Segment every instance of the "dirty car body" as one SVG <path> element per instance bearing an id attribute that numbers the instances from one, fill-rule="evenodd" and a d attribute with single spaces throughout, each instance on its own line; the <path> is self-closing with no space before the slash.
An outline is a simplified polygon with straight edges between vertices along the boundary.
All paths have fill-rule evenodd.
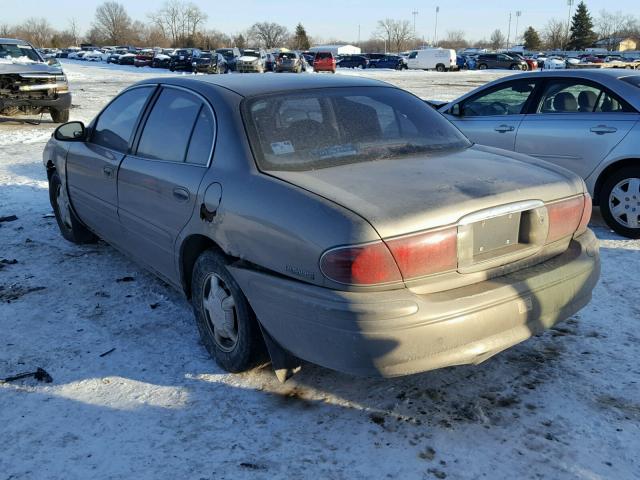
<path id="1" fill-rule="evenodd" d="M 55 121 L 66 121 L 71 104 L 71 97 L 66 77 L 61 67 L 57 62 L 50 66 L 29 43 L 18 39 L 6 39 L 0 38 L 0 115 L 37 114 L 43 112 L 49 112 Z"/>
<path id="2" fill-rule="evenodd" d="M 62 178 L 51 199 L 59 219 L 63 203 L 76 221 L 182 290 L 193 301 L 196 318 L 216 302 L 200 282 L 200 259 L 210 254 L 222 259 L 226 268 L 210 281 L 233 283 L 238 288 L 217 289 L 228 323 L 218 327 L 229 341 L 244 296 L 273 350 L 341 371 L 362 375 L 398 376 L 458 364 L 478 363 L 574 314 L 588 303 L 599 274 L 598 242 L 587 226 L 591 204 L 583 180 L 568 171 L 522 155 L 473 145 L 437 112 L 409 93 L 381 82 L 353 77 L 295 76 L 224 76 L 146 80 L 121 93 L 93 122 L 66 141 L 52 138 L 43 154 L 49 178 Z M 170 147 L 180 140 L 163 131 L 155 117 L 196 126 L 187 149 Z M 191 101 L 198 114 L 155 112 L 180 96 L 181 109 Z"/>

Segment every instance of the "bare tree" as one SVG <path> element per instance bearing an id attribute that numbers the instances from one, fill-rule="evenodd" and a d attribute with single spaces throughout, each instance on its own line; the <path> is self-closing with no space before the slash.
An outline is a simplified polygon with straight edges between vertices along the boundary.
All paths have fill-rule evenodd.
<path id="1" fill-rule="evenodd" d="M 238 33 L 232 37 L 232 44 L 240 49 L 243 49 L 247 47 L 247 35 L 242 33 Z"/>
<path id="2" fill-rule="evenodd" d="M 250 38 L 260 46 L 266 49 L 272 49 L 283 45 L 287 42 L 289 35 L 287 28 L 281 25 L 271 22 L 257 22 L 250 28 L 249 33 Z"/>
<path id="3" fill-rule="evenodd" d="M 68 20 L 68 27 L 66 31 L 70 36 L 72 45 L 77 46 L 80 42 L 80 29 L 78 25 L 77 20 L 74 16 Z"/>
<path id="4" fill-rule="evenodd" d="M 54 30 L 45 18 L 36 18 L 32 17 L 25 20 L 22 24 L 17 27 L 16 32 L 20 37 L 37 47 L 45 47 L 49 46 Z"/>
<path id="5" fill-rule="evenodd" d="M 456 30 L 454 31 L 448 31 L 444 39 L 439 41 L 439 45 L 443 48 L 453 49 L 456 50 L 468 47 L 469 44 L 466 38 L 465 32 L 461 30 Z"/>
<path id="6" fill-rule="evenodd" d="M 122 44 L 130 40 L 132 22 L 123 5 L 115 1 L 107 1 L 99 6 L 96 10 L 93 26 L 95 33 L 108 42 L 114 45 Z"/>
<path id="7" fill-rule="evenodd" d="M 0 25 L 0 37 L 10 37 L 14 36 L 14 29 L 9 24 L 3 23 L 1 24 Z"/>
<path id="8" fill-rule="evenodd" d="M 616 38 L 629 37 L 636 37 L 640 32 L 640 30 L 637 19 L 629 15 L 619 11 L 614 13 L 609 12 L 605 10 L 601 10 L 595 23 L 596 29 L 599 39 L 607 41 L 605 46 L 609 49 L 613 49 L 616 43 Z"/>
<path id="9" fill-rule="evenodd" d="M 543 38 L 546 48 L 551 50 L 560 49 L 567 44 L 567 28 L 566 23 L 556 19 L 553 19 L 548 22 L 543 31 Z"/>
<path id="10" fill-rule="evenodd" d="M 163 4 L 160 10 L 149 15 L 150 18 L 155 25 L 164 32 L 165 36 L 169 37 L 173 46 L 186 46 L 195 42 L 196 35 L 198 31 L 204 24 L 209 16 L 196 5 L 178 0 L 169 0 Z"/>
<path id="11" fill-rule="evenodd" d="M 413 29 L 411 23 L 407 20 L 395 20 L 387 18 L 383 20 L 378 21 L 378 25 L 375 36 L 385 41 L 388 50 L 398 53 L 404 50 L 407 45 L 413 38 Z"/>
<path id="12" fill-rule="evenodd" d="M 492 34 L 489 41 L 491 48 L 495 50 L 502 48 L 504 45 L 506 40 L 504 34 L 498 29 L 496 29 Z"/>

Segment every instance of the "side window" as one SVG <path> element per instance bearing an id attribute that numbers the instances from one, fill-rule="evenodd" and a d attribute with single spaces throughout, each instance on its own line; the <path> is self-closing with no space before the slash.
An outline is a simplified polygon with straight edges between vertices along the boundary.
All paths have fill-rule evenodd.
<path id="1" fill-rule="evenodd" d="M 409 56 L 408 58 L 413 59 L 415 59 L 417 57 L 418 53 L 417 51 L 412 51 Z"/>
<path id="2" fill-rule="evenodd" d="M 551 114 L 554 113 L 590 113 L 595 111 L 597 106 L 601 111 L 604 105 L 604 98 L 602 90 L 591 85 L 579 82 L 565 81 L 559 82 L 549 82 L 544 91 L 538 110 L 539 113 Z"/>
<path id="3" fill-rule="evenodd" d="M 125 153 L 128 149 L 129 143 L 138 119 L 145 104 L 149 96 L 155 87 L 140 87 L 124 92 L 111 103 L 100 115 L 97 121 L 93 132 L 91 142 L 105 147 Z"/>
<path id="4" fill-rule="evenodd" d="M 214 121 L 209 108 L 203 105 L 198 116 L 190 141 L 186 158 L 187 163 L 202 165 L 207 165 L 210 158 L 214 135 Z"/>
<path id="5" fill-rule="evenodd" d="M 170 88 L 164 88 L 157 100 L 146 122 L 137 150 L 137 155 L 143 157 L 151 159 L 179 162 L 184 162 L 188 142 L 202 103 L 197 97 L 181 90 Z"/>
<path id="6" fill-rule="evenodd" d="M 535 87 L 535 81 L 519 80 L 521 81 L 509 82 L 506 86 L 493 90 L 488 93 L 482 93 L 463 102 L 463 116 L 467 117 L 482 116 L 497 116 L 518 114 L 522 113 L 524 106 Z"/>

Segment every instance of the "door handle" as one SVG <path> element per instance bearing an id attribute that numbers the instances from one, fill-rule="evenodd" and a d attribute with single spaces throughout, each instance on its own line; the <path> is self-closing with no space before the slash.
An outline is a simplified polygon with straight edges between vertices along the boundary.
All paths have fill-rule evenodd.
<path id="1" fill-rule="evenodd" d="M 110 178 L 112 177 L 114 169 L 111 167 L 106 166 L 102 168 L 103 174 L 103 175 Z"/>
<path id="2" fill-rule="evenodd" d="M 613 133 L 617 132 L 617 128 L 604 125 L 599 125 L 595 127 L 592 127 L 590 130 L 591 132 L 600 135 L 605 135 L 603 134 Z"/>
<path id="3" fill-rule="evenodd" d="M 175 187 L 173 191 L 173 195 L 175 199 L 179 201 L 184 202 L 188 201 L 190 197 L 188 190 L 182 187 Z"/>
<path id="4" fill-rule="evenodd" d="M 511 132 L 515 130 L 515 128 L 516 127 L 504 124 L 494 128 L 494 131 L 502 133 Z"/>

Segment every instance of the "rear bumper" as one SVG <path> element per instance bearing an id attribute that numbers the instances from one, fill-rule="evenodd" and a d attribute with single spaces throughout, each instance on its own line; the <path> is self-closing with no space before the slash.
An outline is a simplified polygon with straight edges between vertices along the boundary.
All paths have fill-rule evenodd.
<path id="1" fill-rule="evenodd" d="M 55 97 L 38 99 L 20 98 L 0 98 L 0 111 L 1 111 L 9 107 L 18 107 L 27 106 L 39 108 L 46 108 L 58 110 L 67 110 L 71 108 L 71 93 L 67 92 L 55 95 Z"/>
<path id="2" fill-rule="evenodd" d="M 420 372 L 453 365 L 479 363 L 572 315 L 588 304 L 601 272 L 597 240 L 590 230 L 572 242 L 566 252 L 544 263 L 489 281 L 436 294 L 418 295 L 407 289 L 379 292 L 346 292 L 327 289 L 250 270 L 230 268 L 264 327 L 283 347 L 302 359 L 336 370 L 359 375 L 390 377 Z"/>

